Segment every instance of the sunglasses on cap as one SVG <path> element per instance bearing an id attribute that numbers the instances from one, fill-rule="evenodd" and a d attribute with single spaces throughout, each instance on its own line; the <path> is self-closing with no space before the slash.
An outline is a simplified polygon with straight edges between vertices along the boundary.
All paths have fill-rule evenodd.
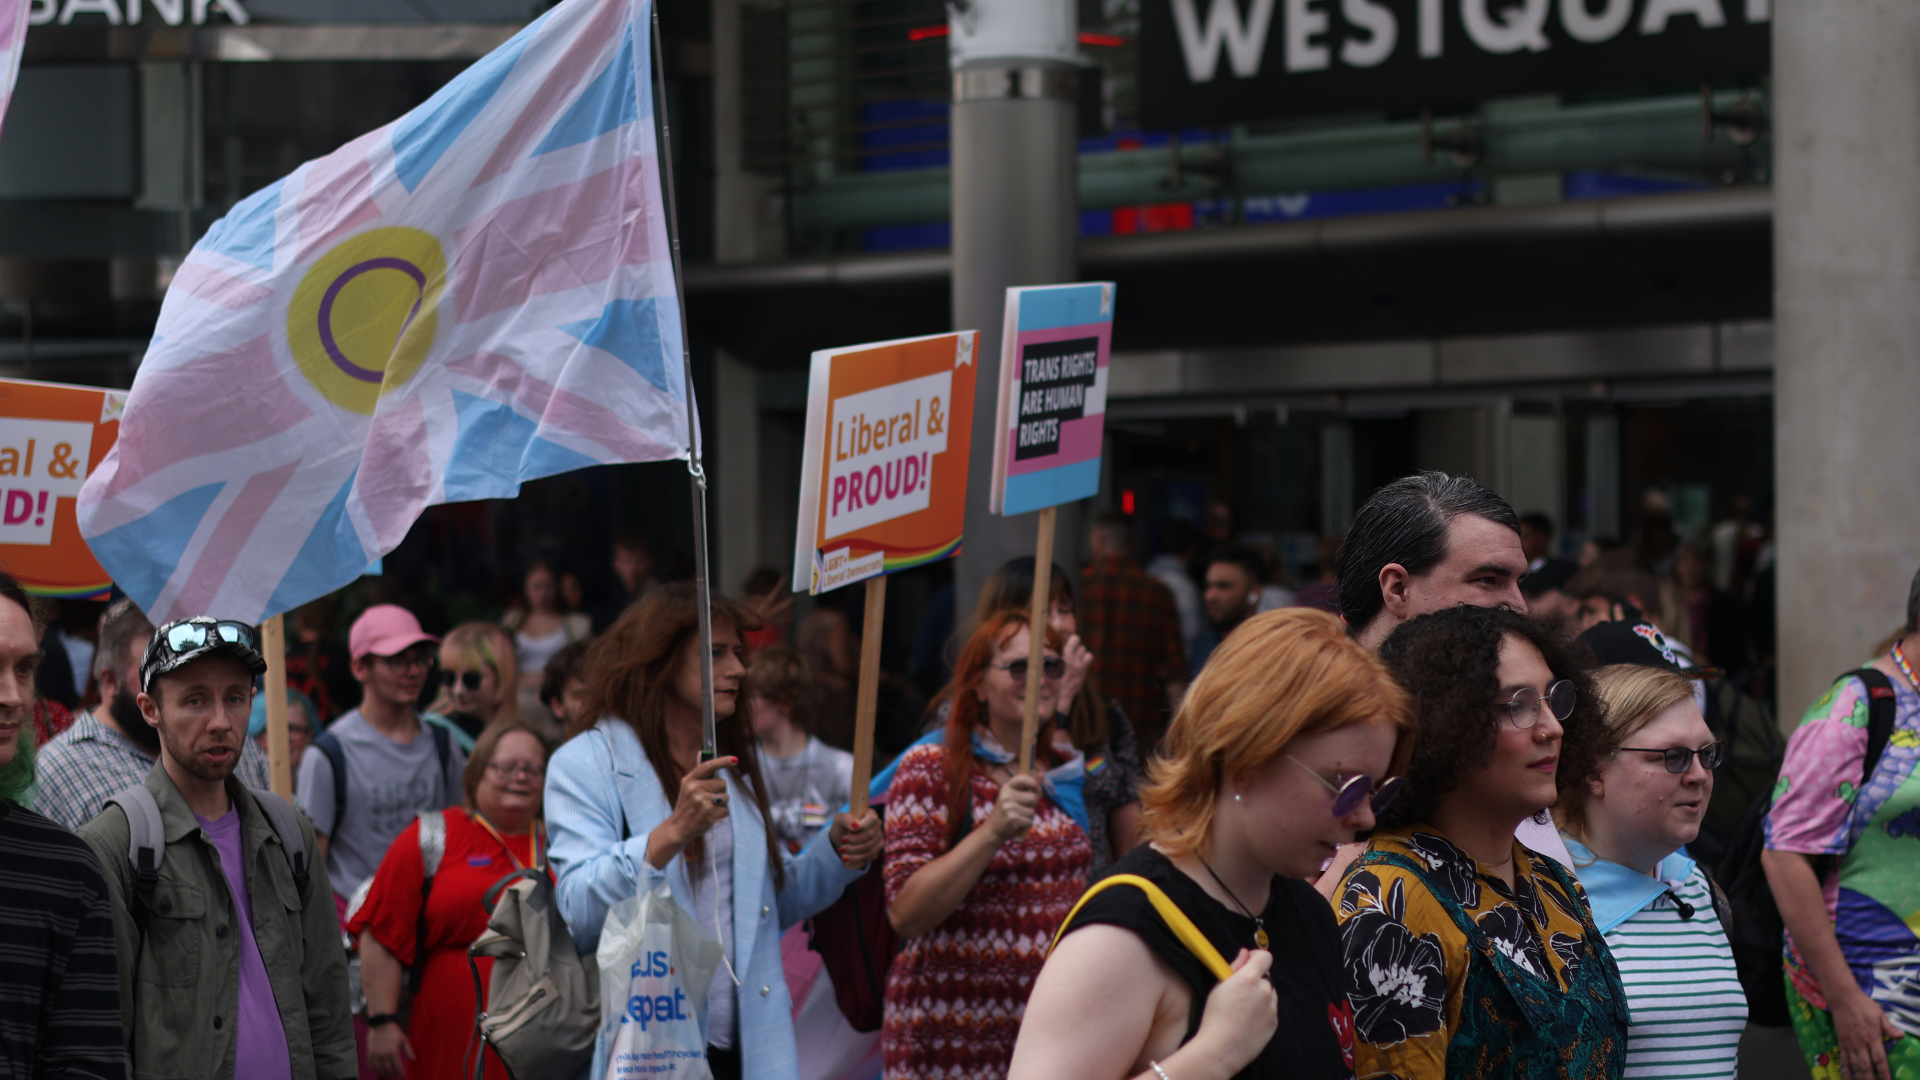
<path id="1" fill-rule="evenodd" d="M 1364 774 L 1356 775 L 1338 784 L 1328 781 L 1315 770 L 1288 754 L 1287 758 L 1335 794 L 1331 812 L 1336 818 L 1345 817 L 1358 807 L 1362 799 L 1371 795 L 1371 808 L 1376 815 L 1385 811 L 1392 803 L 1404 786 L 1405 777 L 1401 776 L 1388 777 L 1375 787 L 1371 777 Z"/>
<path id="2" fill-rule="evenodd" d="M 1057 657 L 1048 657 L 1042 663 L 1042 673 L 1045 679 L 1055 680 L 1065 677 L 1066 667 L 1064 660 Z M 1023 682 L 1027 679 L 1029 670 L 1029 660 L 1020 659 L 993 666 L 1004 669 L 1015 681 Z"/>
<path id="3" fill-rule="evenodd" d="M 259 645 L 254 629 L 246 624 L 228 620 L 180 622 L 167 629 L 162 639 L 167 649 L 176 654 L 186 653 L 209 645 L 222 643 L 237 644 L 258 651 Z"/>
<path id="4" fill-rule="evenodd" d="M 1715 741 L 1696 750 L 1683 747 L 1673 747 L 1661 749 L 1621 747 L 1624 752 L 1663 754 L 1665 770 L 1672 774 L 1685 774 L 1690 767 L 1693 756 L 1698 755 L 1704 768 L 1710 771 L 1716 769 L 1725 763 L 1728 757 L 1727 742 Z"/>
<path id="5" fill-rule="evenodd" d="M 476 691 L 480 688 L 483 678 L 483 673 L 471 670 L 459 672 L 449 670 L 440 672 L 440 683 L 450 689 L 455 685 L 456 681 L 468 691 Z"/>

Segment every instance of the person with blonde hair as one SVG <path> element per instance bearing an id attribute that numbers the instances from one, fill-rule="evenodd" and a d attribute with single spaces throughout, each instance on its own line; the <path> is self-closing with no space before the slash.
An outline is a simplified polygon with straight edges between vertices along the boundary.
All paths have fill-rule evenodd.
<path id="1" fill-rule="evenodd" d="M 1683 850 L 1698 835 L 1713 788 L 1713 770 L 1725 761 L 1727 746 L 1716 739 L 1693 700 L 1693 680 L 1668 667 L 1648 645 L 1652 663 L 1613 663 L 1592 674 L 1608 730 L 1608 754 L 1591 780 L 1565 789 L 1554 811 L 1594 917 L 1620 970 L 1630 1012 L 1624 1078 L 1733 1077 L 1748 1008 L 1711 886 L 1703 870 Z"/>
<path id="2" fill-rule="evenodd" d="M 470 753 L 480 732 L 496 720 L 521 717 L 517 696 L 518 674 L 514 661 L 513 641 L 502 628 L 492 623 L 475 621 L 462 624 L 448 633 L 440 645 L 438 678 L 442 689 L 424 719 L 448 729 L 462 750 Z M 551 743 L 559 733 L 543 729 L 553 726 L 544 722 L 535 727 Z"/>
<path id="3" fill-rule="evenodd" d="M 1339 619 L 1315 609 L 1289 608 L 1251 616 L 1220 645 L 1190 689 L 1141 790 L 1143 844 L 1119 860 L 1069 915 L 1030 998 L 1010 1071 L 1011 1080 L 1225 1080 L 1230 1077 L 1350 1078 L 1354 1052 L 1352 1014 L 1346 1000 L 1339 931 L 1324 899 L 1307 882 L 1341 845 L 1373 827 L 1375 813 L 1393 802 L 1410 749 L 1414 703 L 1375 655 L 1348 636 Z M 1205 959 L 1159 906 L 1163 899 L 1204 939 Z"/>

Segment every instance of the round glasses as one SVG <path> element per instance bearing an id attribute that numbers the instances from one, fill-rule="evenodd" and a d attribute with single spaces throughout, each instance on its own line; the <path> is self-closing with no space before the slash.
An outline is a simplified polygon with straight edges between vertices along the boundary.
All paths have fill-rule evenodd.
<path id="1" fill-rule="evenodd" d="M 1493 703 L 1492 708 L 1507 710 L 1514 728 L 1524 730 L 1533 727 L 1538 721 L 1543 703 L 1557 721 L 1565 721 L 1571 714 L 1577 700 L 1577 691 L 1571 682 L 1563 679 L 1550 684 L 1545 698 L 1531 688 L 1521 688 L 1509 701 Z"/>
<path id="2" fill-rule="evenodd" d="M 1659 754 L 1663 755 L 1665 770 L 1672 774 L 1684 774 L 1690 767 L 1692 758 L 1697 754 L 1703 767 L 1710 771 L 1718 768 L 1726 762 L 1728 755 L 1727 742 L 1715 741 L 1696 750 L 1683 747 L 1673 747 L 1661 749 L 1621 747 L 1622 751 Z"/>
<path id="3" fill-rule="evenodd" d="M 1287 754 L 1287 759 L 1301 768 L 1335 794 L 1331 812 L 1336 818 L 1345 817 L 1358 807 L 1362 799 L 1371 795 L 1371 808 L 1376 815 L 1384 812 L 1403 788 L 1405 780 L 1403 776 L 1388 777 L 1375 788 L 1371 777 L 1364 774 L 1354 776 L 1337 785 L 1329 781 L 1315 770 Z"/>
<path id="4" fill-rule="evenodd" d="M 1066 670 L 1065 660 L 1057 657 L 1049 657 L 1044 659 L 1042 666 L 1043 677 L 1050 680 L 1057 680 L 1064 677 Z M 1015 682 L 1023 682 L 1028 678 L 1029 662 L 1023 658 L 996 666 L 1006 671 Z"/>
<path id="5" fill-rule="evenodd" d="M 523 763 L 488 762 L 486 768 L 497 775 L 507 779 L 541 779 L 544 775 L 544 767 Z"/>
<path id="6" fill-rule="evenodd" d="M 455 685 L 456 681 L 468 691 L 479 691 L 484 675 L 478 671 L 468 670 L 463 672 L 445 671 L 440 672 L 440 680 L 443 685 L 450 689 Z"/>

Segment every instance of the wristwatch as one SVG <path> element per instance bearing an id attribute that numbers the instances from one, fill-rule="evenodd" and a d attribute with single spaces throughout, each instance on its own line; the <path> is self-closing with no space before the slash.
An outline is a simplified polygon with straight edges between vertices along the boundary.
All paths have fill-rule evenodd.
<path id="1" fill-rule="evenodd" d="M 366 1022 L 369 1028 L 375 1028 L 390 1024 L 396 1024 L 400 1022 L 400 1017 L 393 1013 L 367 1015 Z"/>

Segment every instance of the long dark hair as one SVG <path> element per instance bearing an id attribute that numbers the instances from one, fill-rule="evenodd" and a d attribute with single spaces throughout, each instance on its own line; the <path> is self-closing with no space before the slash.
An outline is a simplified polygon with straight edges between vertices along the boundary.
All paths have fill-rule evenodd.
<path id="1" fill-rule="evenodd" d="M 967 636 L 998 613 L 1006 610 L 1030 614 L 1036 563 L 1035 557 L 1026 556 L 1009 560 L 991 573 L 983 585 L 975 609 L 963 630 Z M 1108 701 L 1098 692 L 1096 674 L 1091 671 L 1073 701 L 1063 705 L 1066 731 L 1076 748 L 1089 753 L 1109 740 Z M 1053 563 L 1050 576 L 1050 603 L 1064 601 L 1073 611 L 1078 622 L 1077 601 L 1071 577 L 1058 563 Z"/>
<path id="2" fill-rule="evenodd" d="M 592 644 L 585 659 L 586 708 L 567 725 L 569 738 L 594 726 L 598 717 L 612 715 L 631 724 L 671 806 L 676 802 L 685 772 L 670 753 L 665 718 L 675 671 L 686 651 L 698 649 L 698 593 L 690 582 L 655 585 Z M 720 755 L 736 757 L 764 824 L 769 864 L 777 888 L 784 888 L 784 869 L 773 830 L 767 789 L 758 760 L 757 743 L 751 732 L 751 687 L 743 677 L 733 714 L 716 721 L 716 749 Z M 758 628 L 759 616 L 745 605 L 716 595 L 710 606 L 715 627 L 730 625 L 739 633 Z M 684 849 L 690 867 L 704 858 L 704 838 L 697 838 Z"/>
<path id="3" fill-rule="evenodd" d="M 964 835 L 966 813 L 971 795 L 971 777 L 978 769 L 972 743 L 974 731 L 988 725 L 984 707 L 974 692 L 985 678 L 1000 645 L 1028 625 L 1028 614 L 1020 611 L 997 612 L 973 631 L 956 660 L 953 679 L 935 700 L 928 711 L 937 714 L 943 704 L 948 708 L 944 744 L 945 751 L 944 772 L 948 794 L 947 845 L 950 849 Z M 1043 723 L 1036 735 L 1034 752 L 1037 759 L 1058 764 L 1050 736 L 1055 721 Z M 1046 631 L 1046 644 L 1057 650 L 1063 645 L 1060 636 L 1050 629 Z"/>
<path id="4" fill-rule="evenodd" d="M 1462 775 L 1485 766 L 1493 754 L 1504 712 L 1489 707 L 1498 695 L 1499 652 L 1508 635 L 1530 643 L 1539 651 L 1555 680 L 1566 679 L 1576 688 L 1576 706 L 1564 722 L 1556 779 L 1557 790 L 1564 792 L 1592 778 L 1612 748 L 1602 702 L 1588 672 L 1567 642 L 1533 619 L 1502 608 L 1459 606 L 1416 618 L 1400 625 L 1381 645 L 1380 656 L 1397 680 L 1416 697 L 1417 731 L 1404 791 L 1379 818 L 1378 829 L 1389 829 L 1426 820 L 1443 796 L 1456 788 Z"/>

